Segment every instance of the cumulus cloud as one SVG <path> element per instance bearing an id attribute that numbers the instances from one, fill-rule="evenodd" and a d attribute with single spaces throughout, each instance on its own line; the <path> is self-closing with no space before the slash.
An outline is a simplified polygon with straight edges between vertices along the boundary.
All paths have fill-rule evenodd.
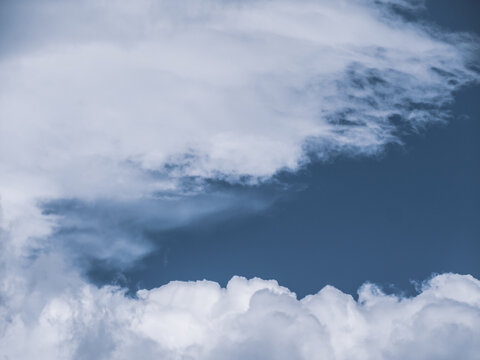
<path id="1" fill-rule="evenodd" d="M 366 284 L 359 289 L 357 300 L 329 285 L 316 294 L 298 300 L 294 293 L 272 281 L 234 277 L 224 289 L 216 283 L 207 281 L 189 282 L 172 282 L 159 288 L 139 291 L 135 298 L 126 297 L 121 289 L 109 287 L 97 288 L 81 283 L 75 288 L 52 297 L 29 315 L 14 313 L 1 323 L 3 335 L 0 339 L 0 355 L 7 359 L 59 358 L 84 359 L 248 359 L 390 359 L 476 359 L 480 350 L 480 281 L 470 276 L 442 274 L 424 283 L 419 294 L 409 298 L 384 294 L 376 285 Z M 22 300 L 36 296 L 35 291 Z"/>
<path id="2" fill-rule="evenodd" d="M 326 158 L 333 154 L 370 154 L 380 151 L 385 144 L 399 140 L 399 130 L 419 128 L 429 123 L 444 120 L 447 113 L 444 108 L 452 99 L 452 92 L 478 77 L 469 66 L 474 41 L 466 35 L 445 33 L 431 26 L 407 21 L 391 9 L 395 6 L 411 12 L 421 2 L 405 1 L 308 0 L 246 1 L 136 1 L 69 1 L 44 0 L 20 2 L 2 1 L 2 10 L 18 20 L 3 22 L 5 40 L 0 57 L 0 192 L 3 210 L 3 226 L 18 231 L 18 239 L 48 233 L 52 219 L 44 216 L 36 204 L 38 200 L 68 198 L 90 200 L 102 198 L 129 199 L 149 198 L 155 193 L 169 191 L 184 192 L 179 183 L 185 177 L 224 179 L 233 182 L 266 180 L 280 170 L 294 171 L 314 157 Z"/>

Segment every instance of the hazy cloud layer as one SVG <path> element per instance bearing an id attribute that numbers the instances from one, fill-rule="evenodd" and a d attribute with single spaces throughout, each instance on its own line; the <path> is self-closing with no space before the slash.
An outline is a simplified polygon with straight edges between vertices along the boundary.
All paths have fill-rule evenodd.
<path id="1" fill-rule="evenodd" d="M 358 300 L 330 286 L 325 287 L 318 293 L 299 300 L 287 289 L 272 281 L 234 277 L 225 289 L 213 282 L 172 282 L 160 288 L 139 291 L 136 299 L 125 297 L 122 290 L 109 287 L 99 289 L 77 281 L 76 286 L 46 299 L 41 306 L 33 306 L 40 295 L 36 289 L 22 297 L 16 296 L 13 306 L 5 299 L 0 306 L 0 312 L 9 314 L 0 323 L 0 354 L 7 359 L 180 359 L 450 359 L 477 359 L 480 348 L 480 282 L 470 276 L 443 274 L 425 283 L 417 296 L 410 298 L 388 296 L 375 286 L 367 283 L 360 289 Z"/>

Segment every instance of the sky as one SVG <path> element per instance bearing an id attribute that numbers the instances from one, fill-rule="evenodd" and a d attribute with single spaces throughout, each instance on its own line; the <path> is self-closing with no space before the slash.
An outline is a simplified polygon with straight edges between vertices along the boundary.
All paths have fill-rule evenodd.
<path id="1" fill-rule="evenodd" d="M 282 174 L 278 177 L 294 189 L 286 192 L 271 183 L 259 188 L 256 196 L 270 197 L 278 195 L 276 203 L 261 211 L 206 225 L 201 223 L 151 235 L 158 247 L 141 264 L 125 272 L 105 268 L 102 263 L 96 263 L 89 276 L 96 282 L 118 282 L 135 289 L 162 285 L 172 280 L 193 280 L 210 279 L 225 285 L 232 276 L 238 275 L 278 280 L 303 297 L 329 284 L 355 295 L 358 287 L 367 280 L 383 286 L 386 292 L 414 292 L 413 282 L 420 281 L 435 273 L 452 272 L 480 276 L 477 257 L 480 252 L 480 164 L 478 160 L 480 127 L 479 87 L 472 86 L 457 93 L 449 111 L 453 112 L 449 122 L 416 132 L 409 132 L 402 137 L 403 143 L 390 145 L 384 152 L 373 157 L 352 158 L 341 156 L 332 161 L 311 163 L 299 172 Z M 480 29 L 475 14 L 476 5 L 470 0 L 453 5 L 448 1 L 430 1 L 422 17 L 452 31 L 468 31 L 480 35 Z"/>
<path id="2" fill-rule="evenodd" d="M 391 146 L 385 153 L 373 158 L 341 158 L 331 162 L 310 165 L 297 174 L 285 176 L 288 182 L 298 186 L 265 211 L 236 218 L 210 226 L 199 224 L 155 236 L 161 247 L 149 256 L 141 268 L 134 268 L 126 274 L 130 287 L 157 286 L 174 279 L 213 279 L 223 284 L 236 274 L 277 279 L 301 296 L 312 293 L 329 283 L 353 295 L 359 286 L 367 280 L 383 286 L 386 291 L 407 292 L 415 290 L 409 281 L 421 281 L 434 273 L 453 272 L 480 276 L 478 261 L 480 230 L 480 160 L 479 124 L 480 110 L 477 100 L 480 95 L 479 88 L 470 88 L 458 94 L 452 108 L 454 118 L 447 124 L 433 127 L 419 134 L 413 134 L 403 138 L 404 144 Z M 115 272 L 107 274 L 110 281 L 120 280 Z"/>
<path id="3" fill-rule="evenodd" d="M 0 356 L 6 359 L 262 359 L 475 359 L 480 349 L 475 340 L 480 336 L 480 221 L 480 111 L 479 24 L 476 18 L 480 5 L 474 1 L 422 0 L 247 0 L 114 1 L 4 0 L 0 7 Z"/>

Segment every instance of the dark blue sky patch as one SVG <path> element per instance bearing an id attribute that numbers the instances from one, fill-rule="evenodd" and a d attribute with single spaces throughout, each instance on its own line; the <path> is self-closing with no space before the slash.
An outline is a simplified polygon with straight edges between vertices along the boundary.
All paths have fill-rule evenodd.
<path id="1" fill-rule="evenodd" d="M 432 98 L 426 106 L 409 97 L 408 88 L 404 83 L 395 88 L 384 86 L 384 79 L 370 70 L 352 67 L 349 91 L 358 90 L 355 94 L 347 94 L 355 103 L 364 102 L 367 109 L 376 109 L 375 98 L 400 98 L 399 113 L 388 118 L 384 125 L 403 137 L 404 145 L 392 144 L 378 157 L 336 157 L 331 161 L 311 164 L 296 174 L 284 173 L 269 183 L 254 187 L 216 182 L 209 183 L 211 194 L 190 197 L 177 203 L 157 199 L 139 200 L 135 204 L 101 200 L 93 203 L 65 200 L 45 204 L 45 211 L 64 216 L 51 241 L 60 241 L 64 248 L 84 259 L 82 265 L 90 278 L 98 284 L 121 282 L 133 289 L 155 287 L 173 280 L 191 280 L 207 278 L 225 284 L 234 274 L 250 277 L 274 278 L 302 296 L 317 291 L 328 283 L 352 294 L 365 280 L 382 284 L 388 289 L 393 282 L 395 291 L 411 291 L 410 280 L 424 279 L 432 274 L 451 271 L 479 276 L 480 272 L 476 259 L 480 251 L 478 240 L 480 236 L 480 171 L 479 160 L 480 110 L 477 103 L 480 93 L 479 87 L 464 90 L 457 97 L 451 115 L 445 107 L 445 99 L 437 99 L 440 107 L 436 108 Z M 464 11 L 465 15 L 447 16 L 452 9 L 443 1 L 428 4 L 427 18 L 453 30 L 478 31 L 478 25 L 468 14 L 476 5 L 460 1 L 453 11 Z M 427 113 L 443 120 L 450 116 L 449 124 L 437 124 L 427 129 L 412 129 L 401 114 L 413 110 Z M 349 127 L 366 125 L 355 123 L 359 116 L 350 119 L 348 109 L 343 109 L 330 121 L 342 123 Z M 431 68 L 445 82 L 456 80 L 441 69 Z"/>
<path id="2" fill-rule="evenodd" d="M 406 139 L 406 146 L 391 146 L 382 158 L 340 159 L 330 163 L 312 165 L 297 175 L 286 175 L 285 180 L 309 185 L 304 191 L 288 192 L 288 199 L 282 200 L 264 212 L 239 219 L 230 219 L 215 226 L 196 226 L 173 230 L 163 235 L 167 246 L 143 260 L 141 266 L 125 274 L 131 287 L 154 287 L 172 280 L 212 279 L 223 284 L 235 274 L 251 277 L 274 278 L 302 296 L 316 291 L 328 283 L 352 294 L 366 280 L 382 284 L 387 288 L 393 283 L 401 289 L 413 290 L 408 281 L 428 278 L 431 274 L 451 271 L 479 276 L 478 255 L 480 251 L 480 166 L 479 161 L 480 109 L 474 100 L 480 95 L 480 89 L 469 89 L 459 95 L 455 108 L 455 119 L 448 125 L 429 129 L 428 134 L 413 135 Z"/>

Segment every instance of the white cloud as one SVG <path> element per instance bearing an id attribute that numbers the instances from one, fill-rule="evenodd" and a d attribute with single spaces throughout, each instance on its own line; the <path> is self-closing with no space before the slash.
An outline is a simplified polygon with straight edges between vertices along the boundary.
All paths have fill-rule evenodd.
<path id="1" fill-rule="evenodd" d="M 19 20 L 14 23 L 5 22 L 5 32 L 17 36 L 16 41 L 6 41 L 0 59 L 0 192 L 4 227 L 18 230 L 17 239 L 48 233 L 49 225 L 36 207 L 35 201 L 47 199 L 78 198 L 85 200 L 108 198 L 127 200 L 148 197 L 159 191 L 179 191 L 178 179 L 187 175 L 240 181 L 244 176 L 254 181 L 268 178 L 281 169 L 295 170 L 309 160 L 309 153 L 327 157 L 332 153 L 365 154 L 378 152 L 387 142 L 398 141 L 396 134 L 399 126 L 416 128 L 446 118 L 442 108 L 451 100 L 452 92 L 476 77 L 466 66 L 474 43 L 465 35 L 446 34 L 423 25 L 408 22 L 387 9 L 389 4 L 415 4 L 401 1 L 374 2 L 319 0 L 237 1 L 135 1 L 65 1 L 46 0 L 35 2 L 4 2 L 3 9 Z"/>
<path id="2" fill-rule="evenodd" d="M 78 359 L 225 359 L 421 359 L 476 359 L 480 350 L 478 339 L 480 335 L 480 281 L 470 276 L 443 273 L 426 282 L 418 295 L 408 298 L 386 295 L 374 285 L 366 284 L 359 291 L 358 300 L 330 286 L 325 287 L 318 293 L 298 300 L 294 293 L 272 281 L 234 277 L 225 289 L 213 282 L 173 282 L 156 289 L 139 291 L 136 298 L 126 297 L 120 289 L 105 287 L 99 289 L 80 282 L 73 288 L 58 293 L 46 300 L 43 306 L 32 309 L 29 315 L 14 312 L 1 323 L 0 354 L 8 359 L 59 358 Z M 34 291 L 27 294 L 17 307 L 23 306 L 38 294 Z"/>

